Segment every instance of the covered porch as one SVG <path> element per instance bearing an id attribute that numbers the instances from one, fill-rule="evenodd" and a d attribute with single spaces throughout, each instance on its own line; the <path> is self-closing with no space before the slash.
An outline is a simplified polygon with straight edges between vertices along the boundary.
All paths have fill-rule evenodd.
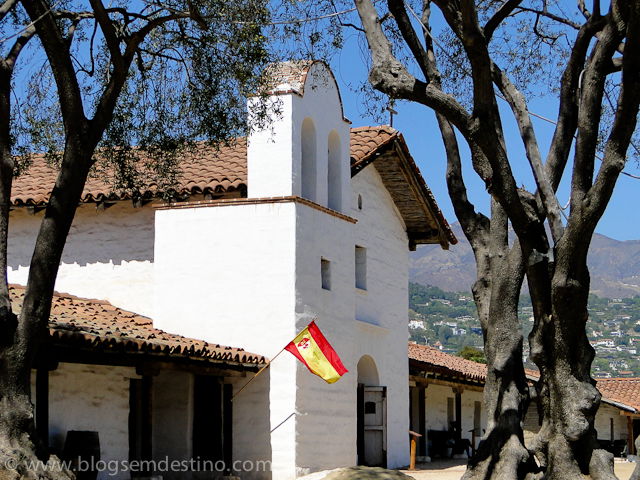
<path id="1" fill-rule="evenodd" d="M 79 478 L 122 479 L 160 475 L 164 478 L 215 478 L 237 473 L 236 458 L 255 463 L 262 460 L 262 473 L 248 472 L 250 478 L 270 478 L 267 466 L 269 458 L 268 390 L 239 397 L 236 406 L 232 401 L 234 393 L 266 363 L 266 358 L 236 349 L 174 335 L 155 329 L 150 319 L 116 308 L 106 302 L 56 294 L 49 323 L 49 337 L 40 351 L 32 376 L 32 400 L 35 405 L 36 432 L 49 450 L 64 460 L 93 457 L 92 472 Z M 254 416 L 234 415 L 234 411 L 245 409 L 248 401 L 256 412 Z M 246 438 L 255 438 L 256 446 L 245 448 Z M 18 287 L 11 287 L 18 300 L 24 291 Z"/>

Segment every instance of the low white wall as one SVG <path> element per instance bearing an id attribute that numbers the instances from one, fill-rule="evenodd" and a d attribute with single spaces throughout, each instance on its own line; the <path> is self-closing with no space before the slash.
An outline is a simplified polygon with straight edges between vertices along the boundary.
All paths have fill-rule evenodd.
<path id="1" fill-rule="evenodd" d="M 449 430 L 447 404 L 449 398 L 453 399 L 453 415 L 455 419 L 455 394 L 451 387 L 431 384 L 426 388 L 425 409 L 426 411 L 425 416 L 426 430 Z M 461 437 L 472 440 L 472 433 L 470 432 L 474 427 L 474 416 L 475 402 L 482 402 L 483 398 L 482 392 L 470 390 L 464 390 L 461 397 L 462 404 L 461 413 Z M 481 429 L 484 430 L 487 422 L 486 411 L 483 406 L 481 410 Z M 476 447 L 479 441 L 479 435 L 476 438 Z"/>
<path id="2" fill-rule="evenodd" d="M 67 431 L 74 430 L 98 431 L 101 451 L 101 460 L 108 461 L 112 460 L 119 461 L 128 460 L 129 449 L 128 432 L 129 397 L 129 378 L 137 378 L 134 368 L 78 364 L 61 363 L 58 368 L 50 373 L 49 382 L 49 418 L 50 444 L 54 452 L 62 452 Z M 99 472 L 98 480 L 129 478 L 129 473 L 123 472 L 111 477 L 108 472 Z"/>
<path id="3" fill-rule="evenodd" d="M 627 427 L 627 417 L 620 414 L 621 410 L 610 405 L 602 403 L 596 415 L 594 425 L 597 432 L 597 439 L 604 440 L 626 440 L 628 436 Z M 611 437 L 611 420 L 613 420 L 613 439 Z"/>
<path id="4" fill-rule="evenodd" d="M 627 430 L 627 418 L 620 414 L 621 410 L 602 402 L 596 415 L 594 425 L 597 432 L 597 439 L 609 441 L 612 440 L 611 435 L 611 421 L 613 418 L 613 440 L 626 440 L 628 435 Z M 526 444 L 532 440 L 534 434 L 538 432 L 540 428 L 539 424 L 537 404 L 532 402 L 529 407 L 524 423 L 525 439 Z"/>
<path id="5" fill-rule="evenodd" d="M 94 204 L 83 204 L 78 209 L 65 246 L 55 287 L 56 291 L 69 293 L 81 297 L 107 300 L 118 307 L 148 316 L 153 316 L 153 279 L 154 209 L 149 205 L 142 208 L 133 208 L 131 201 L 122 201 L 103 211 L 98 211 Z M 29 265 L 43 213 L 31 215 L 24 208 L 17 208 L 11 212 L 8 249 L 8 282 L 26 285 Z"/>

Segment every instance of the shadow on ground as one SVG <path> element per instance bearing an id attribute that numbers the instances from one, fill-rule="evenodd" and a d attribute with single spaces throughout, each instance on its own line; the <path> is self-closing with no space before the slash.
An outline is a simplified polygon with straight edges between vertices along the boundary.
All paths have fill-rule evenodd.
<path id="1" fill-rule="evenodd" d="M 411 476 L 406 475 L 399 471 L 389 470 L 377 467 L 368 467 L 358 466 L 360 467 L 341 468 L 327 473 L 327 476 L 321 476 L 322 480 L 413 480 Z"/>

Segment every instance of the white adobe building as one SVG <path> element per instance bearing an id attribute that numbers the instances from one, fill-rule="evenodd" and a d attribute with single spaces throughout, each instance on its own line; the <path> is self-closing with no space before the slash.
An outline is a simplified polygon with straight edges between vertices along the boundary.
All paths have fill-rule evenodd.
<path id="1" fill-rule="evenodd" d="M 112 365 L 93 365 L 94 357 L 68 355 L 57 358 L 52 378 L 67 370 L 65 387 L 49 381 L 49 437 L 55 429 L 58 445 L 65 430 L 77 428 L 69 416 L 55 413 L 73 395 L 76 413 L 85 409 L 77 391 L 90 384 L 99 391 L 106 374 L 113 383 L 91 405 L 109 405 L 121 423 L 106 419 L 99 426 L 104 443 L 119 451 L 102 451 L 109 458 L 122 458 L 133 437 L 122 420 L 131 411 L 131 380 L 151 377 L 153 405 L 149 407 L 153 446 L 147 446 L 153 459 L 163 454 L 185 459 L 195 455 L 194 396 L 195 376 L 216 376 L 223 392 L 224 459 L 269 460 L 271 472 L 244 472 L 242 478 L 289 480 L 314 471 L 357 464 L 400 466 L 409 464 L 409 398 L 407 345 L 408 279 L 408 252 L 420 243 L 440 243 L 444 249 L 456 241 L 410 155 L 400 133 L 388 127 L 351 128 L 343 113 L 339 90 L 330 69 L 322 62 L 289 62 L 277 66 L 272 73 L 277 80 L 274 92 L 281 114 L 267 130 L 253 133 L 246 141 L 213 155 L 209 152 L 186 163 L 181 193 L 187 200 L 164 205 L 142 192 L 156 208 L 144 207 L 125 193 L 112 193 L 98 178 L 89 181 L 65 250 L 55 290 L 107 301 L 116 307 L 149 317 L 169 340 L 183 336 L 213 344 L 232 345 L 257 354 L 238 357 L 192 373 L 197 358 L 180 370 L 127 354 Z M 40 220 L 38 209 L 47 202 L 46 178 L 53 185 L 51 168 L 37 163 L 26 177 L 17 179 L 13 202 L 18 208 L 12 213 L 9 252 L 10 282 L 25 285 L 29 257 Z M 314 376 L 290 354 L 279 355 L 267 371 L 230 402 L 264 358 L 272 358 L 314 318 L 350 372 L 332 386 Z M 81 326 L 84 335 L 110 336 L 113 332 L 90 327 L 102 319 L 98 313 Z M 51 351 L 64 350 L 55 340 Z M 87 205 L 97 201 L 99 210 Z M 147 334 L 150 342 L 159 334 Z"/>

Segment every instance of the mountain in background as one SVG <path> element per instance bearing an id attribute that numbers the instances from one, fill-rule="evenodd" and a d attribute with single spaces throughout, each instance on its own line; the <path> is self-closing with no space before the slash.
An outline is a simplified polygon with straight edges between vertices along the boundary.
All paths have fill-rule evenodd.
<path id="1" fill-rule="evenodd" d="M 595 233 L 591 246 L 588 261 L 591 274 L 591 292 L 599 296 L 612 298 L 640 296 L 640 240 L 620 241 Z M 460 243 L 451 246 L 449 251 L 442 250 L 439 245 L 427 245 L 418 247 L 416 251 L 411 253 L 410 264 L 410 280 L 421 284 L 436 286 L 446 291 L 469 291 L 475 279 L 475 261 L 472 250 L 457 222 L 451 226 Z"/>

